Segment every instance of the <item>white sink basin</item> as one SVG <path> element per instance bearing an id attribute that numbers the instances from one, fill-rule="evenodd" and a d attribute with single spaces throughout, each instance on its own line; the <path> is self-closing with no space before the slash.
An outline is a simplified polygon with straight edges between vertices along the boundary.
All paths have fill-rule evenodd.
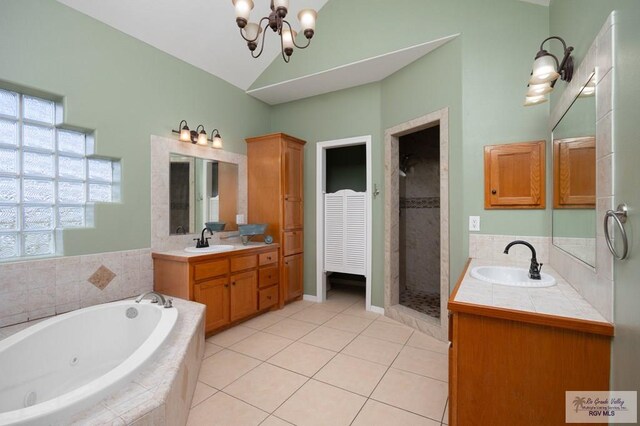
<path id="1" fill-rule="evenodd" d="M 212 253 L 226 251 L 234 249 L 234 245 L 210 245 L 212 246 L 199 248 L 193 247 L 188 247 L 184 249 L 185 252 L 194 253 Z"/>
<path id="2" fill-rule="evenodd" d="M 528 269 L 503 266 L 481 266 L 471 269 L 471 276 L 475 278 L 486 282 L 508 286 L 536 288 L 549 287 L 556 284 L 556 280 L 550 275 L 545 273 L 541 273 L 541 280 L 535 280 L 528 278 Z"/>

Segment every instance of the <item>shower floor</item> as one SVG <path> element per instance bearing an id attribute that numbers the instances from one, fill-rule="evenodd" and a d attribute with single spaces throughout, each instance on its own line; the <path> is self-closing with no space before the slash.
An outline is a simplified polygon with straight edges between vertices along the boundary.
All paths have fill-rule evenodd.
<path id="1" fill-rule="evenodd" d="M 439 293 L 431 293 L 416 291 L 412 291 L 408 289 L 400 292 L 400 304 L 409 308 L 425 314 L 435 318 L 440 318 L 440 297 Z"/>

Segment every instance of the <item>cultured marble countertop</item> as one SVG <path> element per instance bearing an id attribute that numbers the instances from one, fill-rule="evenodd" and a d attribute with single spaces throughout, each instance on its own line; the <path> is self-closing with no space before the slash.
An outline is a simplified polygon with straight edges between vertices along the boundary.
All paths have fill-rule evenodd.
<path id="1" fill-rule="evenodd" d="M 250 242 L 246 245 L 244 245 L 240 242 L 233 242 L 235 241 L 227 242 L 222 241 L 214 245 L 231 245 L 235 248 L 229 250 L 210 252 L 201 252 L 197 253 L 187 252 L 183 249 L 164 251 L 154 251 L 154 253 L 170 256 L 189 258 L 193 257 L 217 254 L 230 253 L 250 249 L 265 247 L 272 247 L 275 249 L 280 246 L 276 243 L 270 244 L 266 244 L 262 242 Z"/>
<path id="2" fill-rule="evenodd" d="M 514 287 L 488 283 L 471 277 L 471 269 L 480 266 L 508 266 L 523 267 L 522 263 L 499 262 L 495 261 L 472 259 L 457 292 L 450 302 L 456 302 L 472 304 L 490 308 L 500 308 L 529 313 L 545 314 L 580 320 L 593 321 L 609 324 L 596 309 L 589 304 L 564 278 L 548 265 L 543 266 L 542 271 L 554 277 L 558 283 L 554 286 L 543 288 L 532 288 Z"/>

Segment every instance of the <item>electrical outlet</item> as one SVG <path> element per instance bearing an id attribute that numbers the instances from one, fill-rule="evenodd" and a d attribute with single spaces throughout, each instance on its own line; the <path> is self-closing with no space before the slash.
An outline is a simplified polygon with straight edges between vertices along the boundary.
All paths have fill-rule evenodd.
<path id="1" fill-rule="evenodd" d="M 480 231 L 480 217 L 478 216 L 469 216 L 469 231 Z"/>

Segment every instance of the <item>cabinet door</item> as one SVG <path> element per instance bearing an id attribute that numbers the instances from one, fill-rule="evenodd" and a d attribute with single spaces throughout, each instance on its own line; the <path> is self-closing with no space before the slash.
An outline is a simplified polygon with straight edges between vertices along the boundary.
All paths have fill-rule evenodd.
<path id="1" fill-rule="evenodd" d="M 209 332 L 217 328 L 224 326 L 230 322 L 229 301 L 229 283 L 227 277 L 208 281 L 194 285 L 194 300 L 199 303 L 206 305 L 206 313 L 205 332 Z"/>
<path id="2" fill-rule="evenodd" d="M 283 273 L 283 286 L 285 290 L 285 298 L 287 301 L 303 295 L 303 254 L 296 254 L 298 255 L 289 256 L 284 258 Z"/>
<path id="3" fill-rule="evenodd" d="M 515 209 L 519 208 L 540 209 L 545 208 L 545 174 L 544 141 L 534 142 L 485 146 L 485 209 Z"/>
<path id="4" fill-rule="evenodd" d="M 296 231 L 287 231 L 283 233 L 283 246 L 282 244 L 283 255 L 285 257 L 303 252 L 303 231 L 298 230 Z"/>
<path id="5" fill-rule="evenodd" d="M 596 162 L 595 137 L 583 137 L 554 140 L 553 148 L 554 152 L 553 160 L 554 174 L 554 208 L 595 208 L 596 178 Z"/>
<path id="6" fill-rule="evenodd" d="M 256 270 L 231 275 L 230 312 L 231 321 L 235 321 L 257 312 L 257 279 L 258 275 Z"/>
<path id="7" fill-rule="evenodd" d="M 303 153 L 302 146 L 296 143 L 290 142 L 286 142 L 284 150 L 284 180 L 283 185 L 284 207 L 283 229 L 298 229 L 303 227 Z"/>

